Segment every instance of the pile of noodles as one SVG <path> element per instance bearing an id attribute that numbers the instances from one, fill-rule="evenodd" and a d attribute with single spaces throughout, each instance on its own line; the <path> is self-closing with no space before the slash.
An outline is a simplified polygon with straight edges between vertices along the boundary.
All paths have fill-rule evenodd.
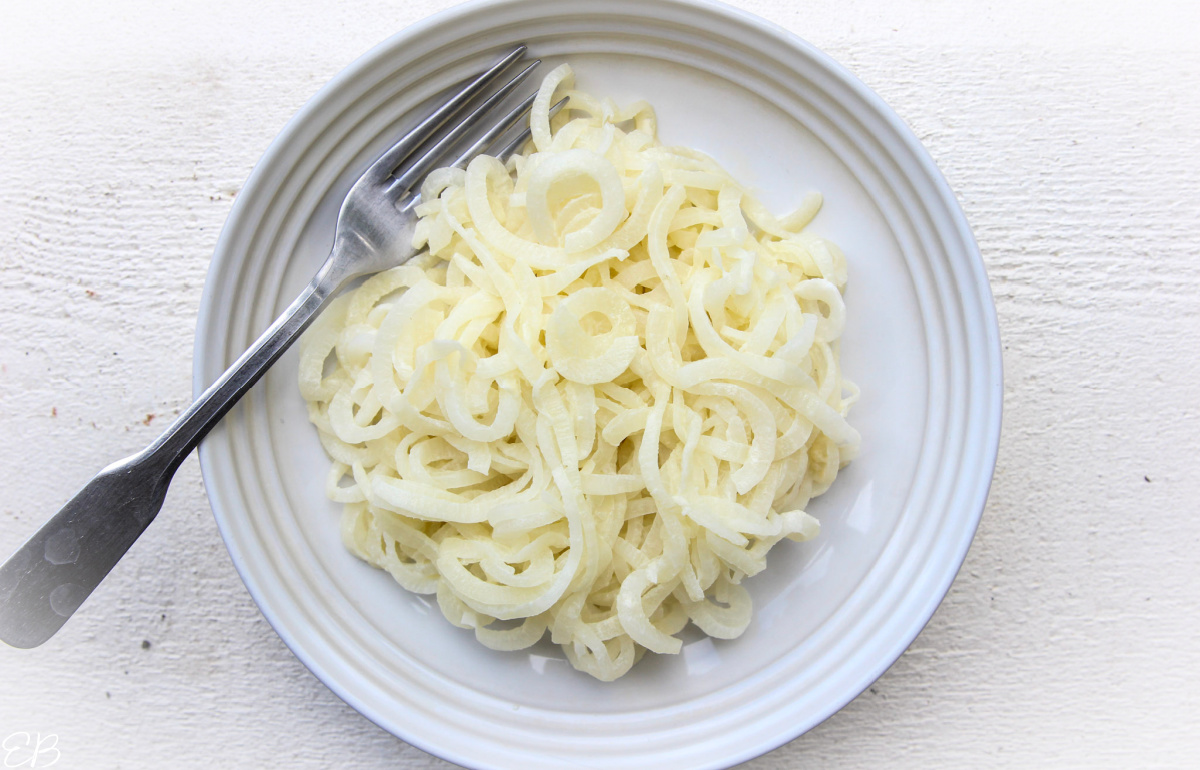
<path id="1" fill-rule="evenodd" d="M 836 246 L 802 231 L 821 204 L 814 194 L 791 216 L 776 219 L 708 156 L 658 143 L 652 107 L 640 102 L 624 109 L 571 89 L 573 75 L 566 65 L 547 75 L 531 112 L 531 148 L 506 164 L 487 156 L 430 175 L 423 185 L 415 245 L 428 253 L 370 279 L 334 303 L 303 339 L 299 385 L 332 463 L 328 495 L 344 506 L 342 533 L 347 547 L 415 593 L 434 593 L 446 617 L 493 649 L 530 647 L 548 631 L 575 667 L 605 681 L 624 675 L 645 651 L 679 653 L 678 633 L 689 621 L 714 638 L 736 638 L 751 620 L 751 600 L 741 581 L 765 568 L 768 550 L 783 537 L 802 540 L 817 536 L 819 525 L 803 508 L 829 487 L 860 441 L 844 418 L 857 390 L 840 375 L 838 341 L 844 326 L 845 263 Z M 549 106 L 565 93 L 570 102 L 552 120 Z"/>

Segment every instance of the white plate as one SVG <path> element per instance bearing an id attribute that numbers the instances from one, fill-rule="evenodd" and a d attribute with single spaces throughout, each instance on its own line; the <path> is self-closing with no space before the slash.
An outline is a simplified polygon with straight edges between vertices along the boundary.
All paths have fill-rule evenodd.
<path id="1" fill-rule="evenodd" d="M 896 659 L 925 624 L 953 580 L 976 529 L 993 470 L 1000 426 L 1001 368 L 996 319 L 981 259 L 954 196 L 913 134 L 881 100 L 829 58 L 779 28 L 721 5 L 668 0 L 518 0 L 461 5 L 398 34 L 362 58 L 322 89 L 275 140 L 239 195 L 211 265 L 198 324 L 194 379 L 197 392 L 219 374 L 298 293 L 329 249 L 338 204 L 359 170 L 412 122 L 419 106 L 521 40 L 550 64 L 570 60 L 584 89 L 625 101 L 645 97 L 658 108 L 663 139 L 707 151 L 778 210 L 789 210 L 810 188 L 824 192 L 827 204 L 812 227 L 844 247 L 850 267 L 843 369 L 862 386 L 863 397 L 850 416 L 863 435 L 863 453 L 810 509 L 823 523 L 821 538 L 807 544 L 783 543 L 770 554 L 768 571 L 748 582 L 755 604 L 754 620 L 742 639 L 723 642 L 688 633 L 681 656 L 648 656 L 623 679 L 607 685 L 573 670 L 552 644 L 517 653 L 491 652 L 445 621 L 430 599 L 411 595 L 343 550 L 338 533 L 338 508 L 322 494 L 327 463 L 296 388 L 296 353 L 286 356 L 201 446 L 202 468 L 214 513 L 235 564 L 261 610 L 290 648 L 322 681 L 365 716 L 410 743 L 467 767 L 707 768 L 728 766 L 774 748 L 811 728 L 857 695 Z"/>

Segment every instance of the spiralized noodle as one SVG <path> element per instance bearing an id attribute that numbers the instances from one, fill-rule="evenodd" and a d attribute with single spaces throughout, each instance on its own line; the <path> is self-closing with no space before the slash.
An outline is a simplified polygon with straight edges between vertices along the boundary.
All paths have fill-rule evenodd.
<path id="1" fill-rule="evenodd" d="M 642 101 L 623 109 L 575 90 L 566 64 L 547 76 L 533 106 L 531 148 L 507 163 L 481 155 L 464 170 L 437 170 L 424 182 L 414 246 L 427 251 L 403 266 L 375 275 L 331 305 L 301 343 L 300 388 L 332 464 L 326 491 L 343 506 L 342 538 L 353 554 L 390 573 L 409 591 L 435 595 L 445 616 L 495 650 L 522 650 L 549 633 L 575 667 L 607 682 L 627 673 L 644 652 L 679 653 L 679 633 L 689 621 L 711 637 L 734 638 L 751 622 L 751 600 L 741 581 L 765 568 L 768 550 L 784 537 L 802 541 L 818 535 L 819 523 L 804 510 L 856 453 L 860 437 L 844 418 L 858 391 L 840 375 L 839 339 L 845 324 L 845 262 L 834 244 L 803 231 L 821 204 L 811 195 L 794 214 L 777 219 L 713 161 L 700 153 L 658 143 L 654 111 Z M 555 118 L 548 109 L 564 92 L 570 102 Z"/>

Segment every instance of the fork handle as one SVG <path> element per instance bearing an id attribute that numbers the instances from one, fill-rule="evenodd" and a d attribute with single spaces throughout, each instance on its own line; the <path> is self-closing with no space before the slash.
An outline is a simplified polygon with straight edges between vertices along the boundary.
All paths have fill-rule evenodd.
<path id="1" fill-rule="evenodd" d="M 158 513 L 175 470 L 200 441 L 298 337 L 331 298 L 346 276 L 338 274 L 337 265 L 331 258 L 303 292 L 248 350 L 146 449 L 107 467 L 89 482 L 0 567 L 0 641 L 26 649 L 40 645 L 59 629 L 123 556 Z"/>

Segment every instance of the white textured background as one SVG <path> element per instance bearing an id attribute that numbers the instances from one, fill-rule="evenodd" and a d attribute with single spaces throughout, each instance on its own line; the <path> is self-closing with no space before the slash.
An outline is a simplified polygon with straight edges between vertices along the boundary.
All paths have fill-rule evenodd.
<path id="1" fill-rule="evenodd" d="M 979 241 L 997 302 L 1005 351 L 1005 419 L 996 478 L 978 537 L 945 603 L 907 653 L 870 690 L 824 724 L 748 768 L 1199 767 L 1200 763 L 1200 98 L 1200 3 L 901 0 L 743 0 L 734 3 L 789 28 L 846 64 L 912 124 L 956 190 Z M 195 318 L 209 257 L 233 198 L 258 157 L 296 109 L 335 73 L 386 36 L 451 3 L 447 0 L 0 0 L 0 559 L 6 556 L 100 467 L 145 445 L 188 400 Z M 57 736 L 58 768 L 445 768 L 450 766 L 390 737 L 343 704 L 305 670 L 262 619 L 225 554 L 193 458 L 182 467 L 159 518 L 63 632 L 33 652 L 0 647 L 0 741 L 18 730 Z"/>

